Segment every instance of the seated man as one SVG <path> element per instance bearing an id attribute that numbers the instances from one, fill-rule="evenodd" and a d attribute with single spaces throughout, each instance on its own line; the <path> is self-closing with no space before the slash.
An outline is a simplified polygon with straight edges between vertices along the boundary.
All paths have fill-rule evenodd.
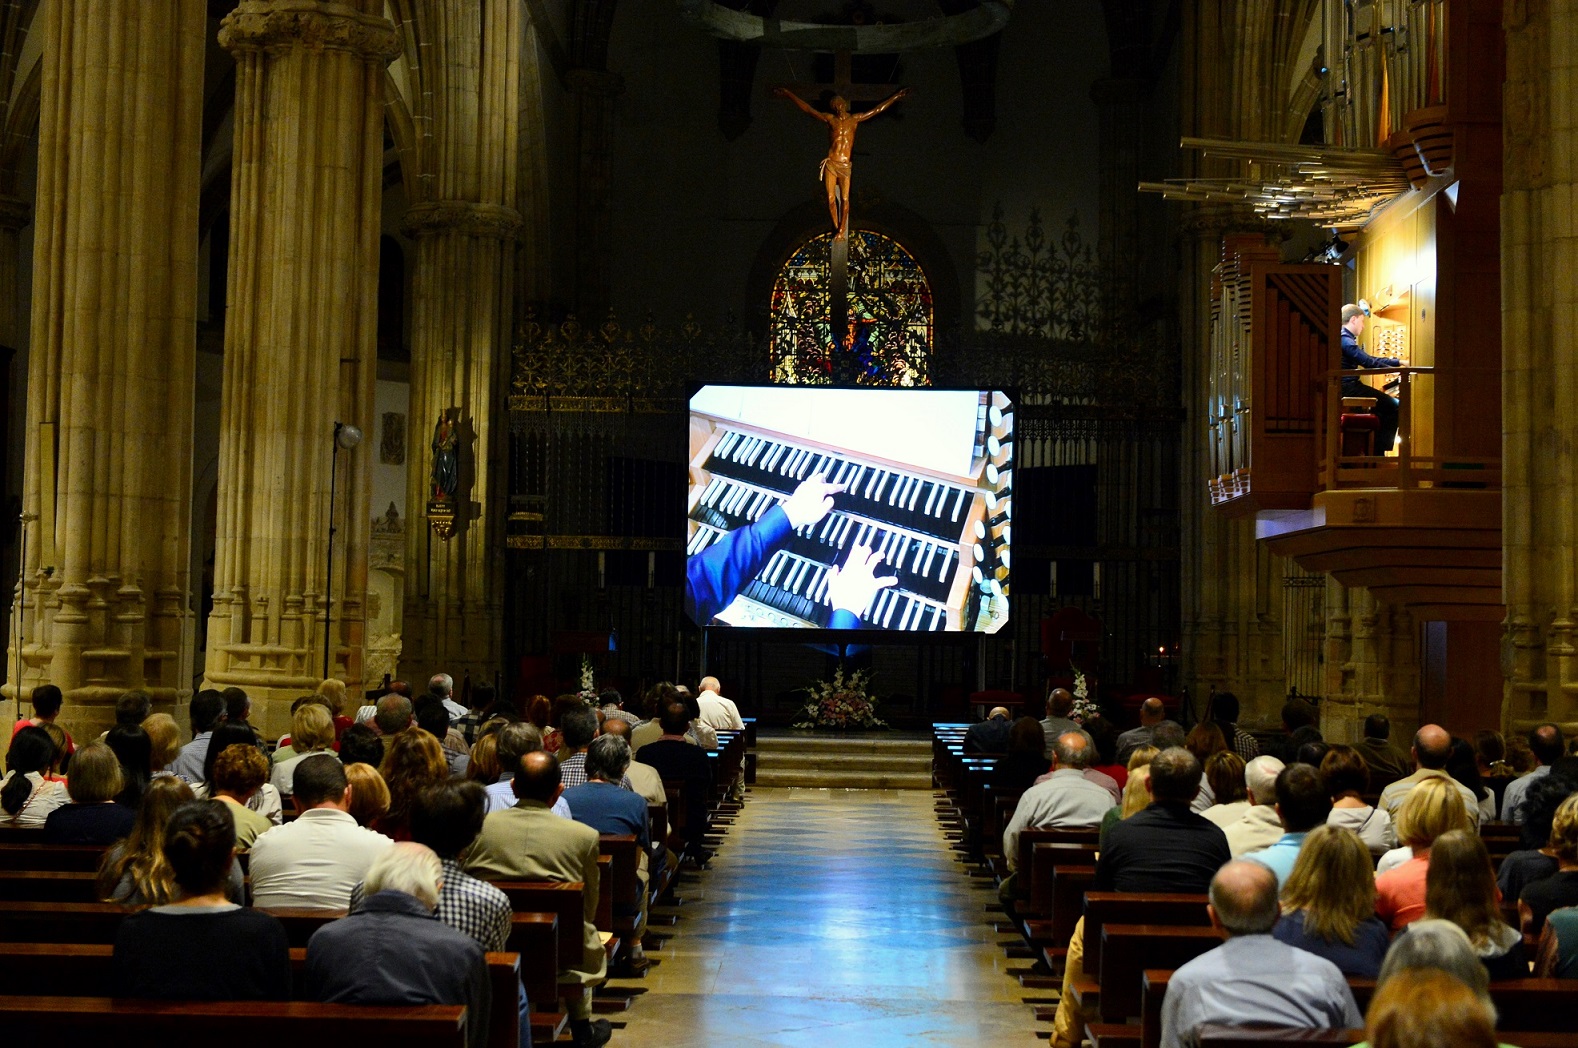
<path id="1" fill-rule="evenodd" d="M 720 731 L 728 730 L 739 731 L 744 730 L 744 724 L 735 702 L 721 695 L 721 684 L 715 677 L 707 676 L 700 681 L 698 687 L 699 693 L 697 697 L 701 719 L 715 730 Z"/>
<path id="2" fill-rule="evenodd" d="M 1341 350 L 1343 371 L 1401 367 L 1400 359 L 1371 356 L 1358 344 L 1358 337 L 1362 334 L 1369 311 L 1368 303 L 1362 302 L 1345 304 L 1341 311 Z M 1395 444 L 1399 415 L 1398 401 L 1382 390 L 1366 383 L 1357 375 L 1344 375 L 1341 381 L 1342 397 L 1374 398 L 1375 402 L 1372 412 L 1377 417 L 1378 428 L 1374 454 L 1382 455 L 1391 451 Z"/>
<path id="3" fill-rule="evenodd" d="M 685 733 L 691 720 L 684 702 L 674 701 L 662 707 L 658 718 L 663 734 L 640 750 L 635 759 L 656 769 L 664 780 L 682 782 L 686 824 L 686 855 L 703 867 L 712 854 L 703 846 L 708 824 L 708 807 L 712 782 L 712 767 L 706 751 L 685 741 Z M 670 813 L 671 822 L 678 814 Z"/>
<path id="4" fill-rule="evenodd" d="M 667 797 L 660 774 L 651 766 L 632 759 L 625 773 L 625 777 L 630 783 L 632 789 L 650 804 L 666 805 Z M 620 737 L 629 743 L 632 727 L 628 721 L 616 718 L 609 718 L 603 723 L 603 735 Z M 635 751 L 631 748 L 632 758 Z"/>
<path id="5" fill-rule="evenodd" d="M 1428 778 L 1442 778 L 1451 783 L 1462 798 L 1476 831 L 1480 820 L 1479 799 L 1472 790 L 1451 778 L 1444 769 L 1453 748 L 1450 734 L 1439 725 L 1425 724 L 1415 734 L 1411 754 L 1416 769 L 1413 773 L 1390 784 L 1381 792 L 1378 805 L 1396 820 L 1397 814 L 1408 794 L 1416 785 Z"/>
<path id="6" fill-rule="evenodd" d="M 641 886 L 633 942 L 627 957 L 634 968 L 645 967 L 646 960 L 641 940 L 646 928 L 651 845 L 646 798 L 620 785 L 630 761 L 628 742 L 616 735 L 604 735 L 594 740 L 584 754 L 585 783 L 565 789 L 563 796 L 570 807 L 575 821 L 588 825 L 600 834 L 635 835 L 638 847 L 637 876 Z"/>
<path id="7" fill-rule="evenodd" d="M 1012 729 L 1012 720 L 1007 709 L 1000 706 L 992 709 L 986 720 L 970 726 L 966 731 L 963 743 L 964 753 L 1006 754 L 1009 735 Z"/>
<path id="8" fill-rule="evenodd" d="M 1237 857 L 1273 845 L 1283 834 L 1281 821 L 1275 810 L 1276 799 L 1275 786 L 1277 778 L 1284 768 L 1284 763 L 1277 757 L 1265 755 L 1250 760 L 1245 768 L 1245 781 L 1250 807 L 1236 820 L 1222 827 L 1232 855 Z"/>
<path id="9" fill-rule="evenodd" d="M 394 844 L 388 837 L 360 826 L 348 812 L 353 791 L 340 760 L 326 753 L 307 756 L 296 765 L 293 777 L 293 801 L 301 815 L 296 820 L 263 833 L 253 843 L 249 867 L 254 906 L 347 910 L 353 889 L 365 876 L 370 866 Z"/>
<path id="10" fill-rule="evenodd" d="M 561 781 L 566 791 L 565 803 L 569 803 L 568 792 L 588 781 L 587 760 L 587 749 L 599 735 L 599 727 L 596 710 L 589 705 L 582 704 L 564 711 L 560 719 L 560 733 L 565 752 L 561 756 Z M 621 778 L 615 784 L 633 792 L 634 787 L 630 780 Z M 572 806 L 571 817 L 576 817 Z"/>
<path id="11" fill-rule="evenodd" d="M 309 939 L 306 960 L 306 983 L 309 997 L 320 1002 L 371 1005 L 464 1004 L 469 1048 L 487 1046 L 491 990 L 484 951 L 474 939 L 433 917 L 443 884 L 440 859 L 424 845 L 405 842 L 393 845 L 368 869 L 365 881 L 367 896 L 358 912 L 320 927 Z"/>
<path id="12" fill-rule="evenodd" d="M 1211 880 L 1209 913 L 1213 926 L 1228 938 L 1222 945 L 1178 968 L 1172 975 L 1162 1007 L 1161 1045 L 1165 1048 L 1190 1048 L 1197 1044 L 1197 1030 L 1204 1024 L 1250 1025 L 1261 1024 L 1289 1028 L 1353 1028 L 1362 1025 L 1362 1018 L 1344 976 L 1331 961 L 1279 941 L 1270 934 L 1280 914 L 1275 874 L 1262 864 L 1240 860 L 1227 863 Z"/>
<path id="13" fill-rule="evenodd" d="M 1143 746 L 1160 745 L 1156 740 L 1157 730 L 1165 726 L 1181 731 L 1181 727 L 1165 716 L 1165 706 L 1160 698 L 1152 697 L 1144 700 L 1139 708 L 1140 726 L 1119 734 L 1116 757 L 1118 763 L 1126 766 L 1130 757 L 1135 750 Z"/>
<path id="14" fill-rule="evenodd" d="M 1304 841 L 1310 831 L 1325 824 L 1332 808 L 1332 803 L 1318 770 L 1311 765 L 1300 763 L 1286 766 L 1275 779 L 1276 812 L 1285 832 L 1278 840 L 1264 848 L 1244 853 L 1243 858 L 1259 862 L 1272 870 L 1280 887 L 1292 870 Z"/>
<path id="15" fill-rule="evenodd" d="M 605 1020 L 592 1021 L 589 989 L 606 978 L 606 954 L 595 923 L 599 888 L 599 844 L 597 831 L 578 822 L 556 817 L 551 810 L 562 794 L 558 760 L 539 749 L 523 756 L 511 784 L 518 799 L 515 807 L 489 814 L 464 863 L 465 871 L 482 879 L 575 882 L 583 883 L 582 961 L 578 967 L 559 971 L 559 986 L 577 1048 L 602 1045 L 611 1038 L 610 1024 Z M 561 929 L 560 934 L 574 934 L 574 929 Z"/>
<path id="16" fill-rule="evenodd" d="M 1010 871 L 1017 871 L 1020 832 L 1028 828 L 1093 828 L 1099 826 L 1103 817 L 1114 804 L 1113 796 L 1107 789 L 1084 776 L 1094 755 L 1094 746 L 1088 735 L 1078 729 L 1065 733 L 1056 740 L 1053 753 L 1053 770 L 1047 778 L 1033 786 L 1020 797 L 1003 837 L 1004 856 Z"/>
<path id="17" fill-rule="evenodd" d="M 1414 769 L 1410 757 L 1390 742 L 1390 721 L 1384 714 L 1372 714 L 1366 718 L 1363 727 L 1363 738 L 1355 747 L 1370 769 L 1370 784 L 1372 789 L 1383 789 L 1387 785 L 1408 775 Z"/>
<path id="18" fill-rule="evenodd" d="M 486 787 L 488 814 L 514 807 L 518 799 L 513 790 L 512 781 L 523 757 L 528 753 L 543 751 L 544 744 L 541 732 L 532 723 L 521 721 L 507 725 L 498 732 L 497 755 L 501 770 L 498 780 Z M 552 809 L 555 815 L 568 820 L 571 816 L 568 806 L 561 799 L 555 802 Z"/>

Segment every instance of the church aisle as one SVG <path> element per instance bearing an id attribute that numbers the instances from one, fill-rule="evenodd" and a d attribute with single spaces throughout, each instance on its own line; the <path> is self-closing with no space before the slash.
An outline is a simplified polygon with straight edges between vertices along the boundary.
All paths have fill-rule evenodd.
<path id="1" fill-rule="evenodd" d="M 923 1045 L 1035 1044 L 1035 1024 L 1016 982 L 1003 973 L 1008 963 L 983 910 L 994 894 L 971 885 L 936 825 L 931 791 L 778 789 L 754 788 L 711 868 L 699 881 L 681 885 L 681 918 L 663 949 L 650 955 L 663 961 L 643 980 L 649 991 L 614 1021 L 629 1020 L 612 1043 L 637 1048 L 704 1045 L 755 1046 L 858 1046 L 862 1048 Z"/>

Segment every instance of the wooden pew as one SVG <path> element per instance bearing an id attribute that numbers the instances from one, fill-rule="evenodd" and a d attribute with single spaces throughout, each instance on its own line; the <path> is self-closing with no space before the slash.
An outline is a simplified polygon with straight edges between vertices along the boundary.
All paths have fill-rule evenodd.
<path id="1" fill-rule="evenodd" d="M 464 1048 L 466 1041 L 465 1007 L 442 1005 L 380 1007 L 302 1002 L 174 1002 L 84 997 L 28 996 L 0 996 L 0 1026 L 14 1042 L 65 1043 L 113 1043 L 130 1048 L 153 1048 L 174 1043 L 222 1043 L 228 1048 L 277 1048 L 282 1044 L 376 1043 L 381 1048 Z"/>
<path id="2" fill-rule="evenodd" d="M 59 903 L 0 901 L 0 942 L 69 943 L 113 943 L 120 920 L 129 911 L 114 903 L 90 902 Z M 292 946 L 305 946 L 308 938 L 322 924 L 344 915 L 342 911 L 318 911 L 287 909 L 265 910 L 280 919 Z"/>
<path id="3" fill-rule="evenodd" d="M 1083 829 L 1057 829 L 1036 827 L 1021 831 L 1018 841 L 1016 859 L 1019 875 L 1016 885 L 1016 898 L 1027 913 L 1043 918 L 1049 911 L 1050 896 L 1043 898 L 1038 904 L 1032 892 L 1041 858 L 1051 858 L 1052 864 L 1079 865 L 1093 865 L 1099 837 L 1099 831 Z M 1037 853 L 1037 848 L 1043 845 L 1052 846 L 1065 846 L 1066 850 L 1059 851 L 1050 849 Z"/>
<path id="4" fill-rule="evenodd" d="M 77 997 L 113 997 L 112 945 L 106 944 L 58 944 L 12 943 L 0 945 L 0 983 L 10 994 L 47 996 L 69 986 Z M 519 956 L 514 953 L 491 953 L 486 954 L 492 1000 L 489 1021 L 489 1048 L 518 1048 L 518 1010 Z M 293 979 L 293 999 L 305 1002 L 305 948 L 294 948 L 290 951 Z"/>
<path id="5" fill-rule="evenodd" d="M 557 921 L 557 966 L 559 970 L 580 968 L 583 963 L 584 884 L 579 882 L 522 881 L 491 881 L 509 898 L 516 913 L 539 913 L 553 915 Z"/>
<path id="6" fill-rule="evenodd" d="M 1100 1017 L 1106 1023 L 1126 1023 L 1142 1014 L 1143 972 L 1150 966 L 1176 968 L 1219 946 L 1223 940 L 1212 926 L 1183 926 L 1109 923 L 1102 927 L 1103 946 L 1098 969 Z"/>
<path id="7" fill-rule="evenodd" d="M 1087 1014 L 1099 1008 L 1102 986 L 1099 976 L 1102 961 L 1103 931 L 1106 924 L 1186 926 L 1209 926 L 1205 894 L 1158 893 L 1087 892 L 1085 897 L 1082 975 L 1070 983 L 1070 990 L 1081 1010 Z"/>
<path id="8" fill-rule="evenodd" d="M 8 843 L 4 833 L 0 833 L 0 871 L 27 870 L 81 872 L 96 872 L 107 849 L 97 845 L 66 845 L 35 843 Z"/>
<path id="9" fill-rule="evenodd" d="M 97 902 L 97 874 L 93 872 L 75 870 L 67 871 L 48 869 L 0 869 L 0 900 L 50 902 Z"/>

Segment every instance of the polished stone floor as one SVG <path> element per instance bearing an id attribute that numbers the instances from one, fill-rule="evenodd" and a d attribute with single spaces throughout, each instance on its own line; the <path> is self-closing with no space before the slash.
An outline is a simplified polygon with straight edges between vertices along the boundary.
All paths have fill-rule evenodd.
<path id="1" fill-rule="evenodd" d="M 974 886 L 950 853 L 936 822 L 930 790 L 756 789 L 752 793 L 708 872 L 680 888 L 684 903 L 672 932 L 631 1011 L 609 1017 L 629 1023 L 613 1044 L 656 1048 L 700 1045 L 787 1046 L 1031 1045 L 1037 1043 L 1033 1013 L 1015 979 L 983 907 L 995 898 L 986 881 Z"/>

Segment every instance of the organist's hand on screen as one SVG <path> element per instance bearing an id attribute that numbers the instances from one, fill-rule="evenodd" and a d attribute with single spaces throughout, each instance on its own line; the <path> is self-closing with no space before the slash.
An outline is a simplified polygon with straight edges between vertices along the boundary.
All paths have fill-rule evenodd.
<path id="1" fill-rule="evenodd" d="M 856 544 L 842 568 L 834 566 L 827 575 L 827 597 L 833 612 L 828 628 L 855 628 L 878 592 L 897 583 L 895 576 L 876 576 L 875 569 L 883 562 L 883 554 L 873 552 L 868 546 Z"/>
<path id="2" fill-rule="evenodd" d="M 794 530 L 820 522 L 833 508 L 832 495 L 846 491 L 846 485 L 828 483 L 824 474 L 818 473 L 802 482 L 781 506 Z"/>

